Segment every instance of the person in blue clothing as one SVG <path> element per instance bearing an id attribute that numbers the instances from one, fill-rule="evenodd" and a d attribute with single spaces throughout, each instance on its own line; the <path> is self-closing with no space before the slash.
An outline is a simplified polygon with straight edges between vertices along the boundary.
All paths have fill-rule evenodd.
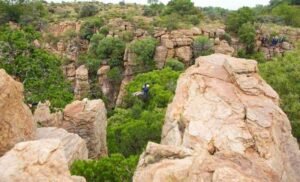
<path id="1" fill-rule="evenodd" d="M 147 82 L 146 84 L 144 84 L 142 88 L 143 98 L 147 99 L 149 95 L 149 90 L 150 86 Z"/>
<path id="2" fill-rule="evenodd" d="M 275 37 L 273 37 L 272 40 L 272 46 L 276 46 L 278 44 L 278 40 L 279 41 L 277 36 Z"/>

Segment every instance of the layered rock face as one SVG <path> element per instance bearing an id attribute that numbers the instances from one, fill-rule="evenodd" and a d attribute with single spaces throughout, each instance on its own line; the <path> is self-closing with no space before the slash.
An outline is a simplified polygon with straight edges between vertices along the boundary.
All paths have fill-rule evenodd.
<path id="1" fill-rule="evenodd" d="M 2 69 L 0 69 L 0 156 L 2 155 L 7 151 L 11 149 L 16 143 L 23 141 L 32 139 L 35 137 L 36 129 L 36 124 L 34 123 L 32 115 L 30 109 L 24 104 L 23 99 L 23 87 L 21 83 L 17 82 L 12 78 Z"/>
<path id="2" fill-rule="evenodd" d="M 134 182 L 143 181 L 161 182 L 168 181 L 265 181 L 278 181 L 293 182 L 300 181 L 300 175 L 298 171 L 300 167 L 300 152 L 296 140 L 291 134 L 291 127 L 288 119 L 278 105 L 279 98 L 276 92 L 257 74 L 258 70 L 256 61 L 235 58 L 220 54 L 197 58 L 195 65 L 186 70 L 178 80 L 176 94 L 172 102 L 168 107 L 162 134 L 161 144 L 149 143 L 145 151 L 141 156 L 137 170 L 134 177 Z"/>
<path id="3" fill-rule="evenodd" d="M 63 121 L 61 127 L 65 129 L 69 132 L 78 134 L 81 137 L 86 141 L 87 147 L 89 151 L 89 158 L 95 159 L 101 156 L 107 156 L 106 137 L 106 130 L 107 124 L 106 111 L 105 106 L 102 100 L 92 100 L 90 101 L 84 100 L 82 101 L 75 101 L 67 106 L 64 110 L 64 116 Z"/>
<path id="4" fill-rule="evenodd" d="M 77 134 L 69 133 L 65 130 L 61 128 L 49 127 L 45 127 L 41 128 L 37 128 L 37 139 L 58 139 L 61 141 L 65 154 L 65 156 L 69 166 L 75 161 L 73 160 L 79 160 L 79 159 L 83 160 L 88 159 L 88 150 L 86 146 L 86 142 L 80 137 Z"/>
<path id="5" fill-rule="evenodd" d="M 0 182 L 7 182 L 30 181 L 53 181 L 76 182 L 84 182 L 85 180 L 83 177 L 73 176 L 70 174 L 64 152 L 63 145 L 61 141 L 56 139 L 46 139 L 44 140 L 39 140 L 35 141 L 23 142 L 16 144 L 14 148 L 5 154 L 4 156 L 0 158 Z"/>

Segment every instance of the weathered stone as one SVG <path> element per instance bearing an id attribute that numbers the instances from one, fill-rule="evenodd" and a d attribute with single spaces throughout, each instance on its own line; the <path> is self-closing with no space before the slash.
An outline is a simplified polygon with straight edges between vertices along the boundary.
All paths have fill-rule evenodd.
<path id="1" fill-rule="evenodd" d="M 43 127 L 37 129 L 37 140 L 44 139 L 59 139 L 62 143 L 65 154 L 65 156 L 69 166 L 76 160 L 81 160 L 88 159 L 88 150 L 86 146 L 86 142 L 80 137 L 77 134 L 69 133 L 65 130 L 61 128 L 49 127 Z"/>
<path id="2" fill-rule="evenodd" d="M 73 178 L 69 172 L 68 165 L 63 148 L 63 145 L 61 141 L 57 139 L 44 139 L 42 140 L 23 142 L 16 144 L 14 148 L 8 152 L 2 157 L 0 159 L 0 182 L 8 182 L 31 181 L 54 181 L 75 182 L 82 181 L 86 181 L 82 178 L 76 177 Z"/>
<path id="3" fill-rule="evenodd" d="M 279 107 L 279 99 L 277 94 L 257 73 L 257 65 L 256 61 L 234 58 L 220 54 L 216 54 L 209 56 L 197 58 L 195 65 L 187 69 L 180 77 L 177 83 L 176 93 L 172 103 L 168 107 L 162 133 L 162 144 L 167 146 L 157 146 L 150 143 L 151 147 L 147 147 L 141 158 L 133 181 L 152 181 L 161 182 L 170 180 L 191 182 L 200 181 L 270 181 L 295 182 L 300 180 L 300 175 L 298 171 L 300 167 L 300 152 L 296 139 L 292 137 L 290 122 L 286 116 Z M 190 150 L 189 155 L 181 156 L 177 154 L 178 148 Z"/>
<path id="4" fill-rule="evenodd" d="M 228 41 L 223 40 L 219 42 L 220 43 L 215 46 L 214 45 L 214 49 L 215 53 L 219 53 L 229 55 L 233 55 L 234 51 L 235 51 L 233 47 L 230 46 L 227 42 Z M 215 42 L 216 44 L 216 41 Z"/>
<path id="5" fill-rule="evenodd" d="M 69 132 L 78 134 L 81 137 L 86 141 L 87 147 L 89 151 L 89 158 L 95 159 L 99 157 L 107 155 L 106 136 L 106 129 L 107 125 L 106 110 L 103 100 L 84 100 L 82 101 L 75 101 L 65 107 L 62 128 L 66 129 Z"/>
<path id="6" fill-rule="evenodd" d="M 0 156 L 4 154 L 5 152 L 9 150 L 17 143 L 23 141 L 29 140 L 34 138 L 36 133 L 36 125 L 34 121 L 33 122 L 33 117 L 29 108 L 24 104 L 23 99 L 23 88 L 22 84 L 16 81 L 12 78 L 2 69 L 0 69 Z"/>
<path id="7" fill-rule="evenodd" d="M 49 101 L 44 102 L 46 103 L 39 102 L 37 107 L 35 111 L 34 112 L 34 121 L 39 125 L 45 127 L 51 126 L 55 126 L 56 127 L 61 126 L 63 118 L 63 116 L 62 112 L 51 113 L 50 109 L 50 105 L 51 105 Z"/>
<path id="8" fill-rule="evenodd" d="M 168 49 L 166 47 L 162 46 L 157 46 L 156 49 L 154 59 L 156 63 L 156 66 L 158 69 L 162 69 L 163 68 L 167 58 L 168 53 Z"/>
<path id="9" fill-rule="evenodd" d="M 188 65 L 192 58 L 192 51 L 191 47 L 187 46 L 183 47 L 177 48 L 175 52 L 176 52 L 175 55 L 187 65 Z"/>
<path id="10" fill-rule="evenodd" d="M 282 48 L 285 50 L 290 50 L 291 49 L 291 45 L 287 42 L 283 42 L 282 44 Z"/>
<path id="11" fill-rule="evenodd" d="M 75 95 L 75 98 L 79 100 L 84 98 L 87 97 L 88 94 L 90 90 L 90 88 L 88 80 L 88 69 L 84 66 L 86 65 L 83 65 L 78 68 L 77 68 L 76 72 L 75 81 L 75 87 L 74 91 Z"/>

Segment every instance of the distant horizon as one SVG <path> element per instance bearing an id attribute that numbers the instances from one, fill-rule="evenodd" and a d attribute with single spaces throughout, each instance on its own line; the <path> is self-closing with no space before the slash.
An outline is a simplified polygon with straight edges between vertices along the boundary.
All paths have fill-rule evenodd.
<path id="1" fill-rule="evenodd" d="M 268 5 L 270 0 L 250 0 L 252 1 L 246 0 L 192 0 L 197 7 L 218 7 L 231 10 L 236 10 L 240 8 L 245 6 L 250 7 L 254 7 L 257 5 Z M 125 0 L 125 3 L 132 3 L 143 4 L 147 4 L 147 0 Z M 97 0 L 99 1 L 94 1 L 96 2 L 109 3 L 114 3 L 116 4 L 123 0 Z M 52 2 L 59 3 L 63 1 L 66 2 L 75 2 L 74 0 L 45 0 L 48 2 Z M 158 2 L 161 2 L 165 4 L 166 4 L 171 0 L 161 0 Z M 90 1 L 92 0 L 78 0 L 77 2 Z"/>

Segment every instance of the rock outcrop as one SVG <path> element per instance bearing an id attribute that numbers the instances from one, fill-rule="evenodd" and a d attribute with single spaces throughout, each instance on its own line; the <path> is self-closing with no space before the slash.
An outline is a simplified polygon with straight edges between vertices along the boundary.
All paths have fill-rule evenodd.
<path id="1" fill-rule="evenodd" d="M 61 128 L 49 127 L 43 127 L 37 129 L 37 138 L 35 138 L 39 140 L 42 139 L 59 139 L 62 143 L 62 144 L 67 162 L 70 167 L 74 160 L 81 160 L 88 159 L 88 150 L 86 146 L 86 142 L 80 137 L 77 134 L 69 133 L 65 130 Z"/>
<path id="2" fill-rule="evenodd" d="M 100 100 L 89 100 L 85 99 L 81 101 L 75 101 L 65 107 L 65 109 L 61 112 L 51 113 L 49 108 L 50 104 L 48 102 L 44 103 L 39 103 L 34 115 L 35 121 L 39 123 L 42 127 L 53 127 L 62 128 L 68 131 L 68 132 L 78 134 L 81 138 L 85 140 L 88 150 L 89 158 L 95 159 L 101 156 L 107 156 L 106 137 L 107 118 L 106 116 L 107 112 L 103 101 L 99 99 Z"/>
<path id="3" fill-rule="evenodd" d="M 75 98 L 79 100 L 84 98 L 87 97 L 88 94 L 90 90 L 90 88 L 88 80 L 88 70 L 85 65 L 83 65 L 78 68 L 77 68 L 76 72 L 75 81 L 75 87 L 74 91 L 75 95 Z"/>
<path id="4" fill-rule="evenodd" d="M 189 181 L 193 182 L 202 181 L 274 181 L 293 182 L 300 181 L 300 175 L 298 171 L 300 167 L 300 152 L 296 139 L 292 137 L 290 122 L 279 106 L 279 98 L 276 92 L 258 75 L 257 62 L 253 60 L 240 59 L 220 54 L 197 58 L 194 66 L 187 69 L 178 80 L 176 94 L 172 102 L 168 107 L 163 128 L 161 145 L 149 143 L 145 151 L 140 158 L 139 164 L 134 177 L 134 182 L 143 181 L 161 182 L 166 181 Z"/>
<path id="5" fill-rule="evenodd" d="M 63 114 L 63 121 L 61 127 L 65 129 L 69 132 L 78 134 L 81 137 L 86 141 L 87 147 L 89 151 L 89 158 L 95 159 L 101 156 L 107 156 L 106 135 L 106 130 L 107 124 L 106 111 L 104 103 L 102 100 L 84 100 L 82 101 L 75 101 L 65 107 Z"/>
<path id="6" fill-rule="evenodd" d="M 51 103 L 48 101 L 44 102 L 46 103 L 39 102 L 34 112 L 34 121 L 39 125 L 44 127 L 55 126 L 61 126 L 62 124 L 63 116 L 62 112 L 59 111 L 55 113 L 51 113 L 50 108 Z"/>
<path id="7" fill-rule="evenodd" d="M 23 99 L 23 88 L 22 84 L 16 81 L 11 77 L 2 69 L 0 69 L 0 156 L 4 154 L 4 153 L 12 148 L 16 143 L 32 139 L 35 137 L 36 129 L 36 125 L 33 120 L 33 117 L 29 108 L 24 104 Z"/>
<path id="8" fill-rule="evenodd" d="M 76 182 L 84 182 L 85 180 L 83 177 L 73 176 L 69 173 L 68 165 L 63 148 L 63 145 L 61 141 L 56 139 L 46 139 L 42 140 L 23 142 L 16 144 L 13 149 L 8 152 L 2 157 L 0 159 L 0 182 L 8 182 L 31 181 L 53 181 Z"/>

